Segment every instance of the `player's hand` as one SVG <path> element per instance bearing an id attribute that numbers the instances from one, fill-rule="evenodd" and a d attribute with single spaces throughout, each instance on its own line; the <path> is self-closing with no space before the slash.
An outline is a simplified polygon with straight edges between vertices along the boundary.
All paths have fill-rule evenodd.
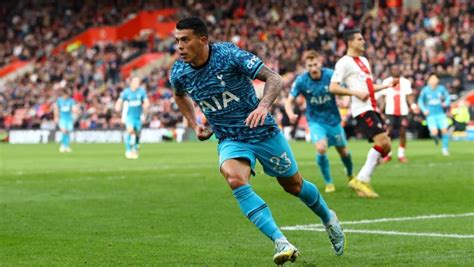
<path id="1" fill-rule="evenodd" d="M 396 87 L 399 83 L 399 78 L 393 78 L 392 81 L 391 85 L 389 86 L 393 88 Z"/>
<path id="2" fill-rule="evenodd" d="M 292 115 L 288 115 L 290 123 L 293 124 L 295 124 L 297 122 L 298 116 L 299 115 L 293 114 Z"/>
<path id="3" fill-rule="evenodd" d="M 262 106 L 258 106 L 254 111 L 252 111 L 246 119 L 245 121 L 245 125 L 251 127 L 249 128 L 254 128 L 258 126 L 259 125 L 263 125 L 265 121 L 266 117 L 268 113 L 268 108 Z"/>
<path id="4" fill-rule="evenodd" d="M 360 99 L 360 100 L 365 101 L 368 99 L 369 95 L 369 93 L 365 91 L 356 91 L 354 92 L 354 96 L 355 96 Z"/>
<path id="5" fill-rule="evenodd" d="M 427 116 L 429 115 L 429 111 L 427 111 L 423 112 L 424 115 Z"/>
<path id="6" fill-rule="evenodd" d="M 194 130 L 198 139 L 201 141 L 204 141 L 208 139 L 212 136 L 213 132 L 213 131 L 206 127 L 202 125 L 198 125 Z"/>

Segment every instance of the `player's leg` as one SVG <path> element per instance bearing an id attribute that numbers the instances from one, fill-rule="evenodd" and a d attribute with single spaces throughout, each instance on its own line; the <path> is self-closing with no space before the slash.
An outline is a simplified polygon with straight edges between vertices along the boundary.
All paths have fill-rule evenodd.
<path id="1" fill-rule="evenodd" d="M 141 120 L 137 120 L 135 123 L 134 127 L 135 139 L 133 150 L 138 154 L 138 152 L 140 144 L 140 137 L 142 128 L 142 124 Z"/>
<path id="2" fill-rule="evenodd" d="M 275 263 L 282 264 L 289 260 L 294 261 L 298 255 L 298 251 L 294 246 L 290 244 L 277 225 L 274 220 L 271 211 L 263 199 L 256 194 L 249 183 L 249 178 L 255 166 L 256 161 L 253 152 L 248 148 L 248 144 L 230 141 L 223 141 L 218 145 L 220 170 L 232 190 L 242 212 L 263 234 L 275 242 L 277 252 L 273 258 Z"/>
<path id="3" fill-rule="evenodd" d="M 408 125 L 408 120 L 405 115 L 402 118 L 401 116 L 401 121 L 399 131 L 399 141 L 398 154 L 398 158 L 399 162 L 403 163 L 407 163 L 408 161 L 405 154 L 406 144 L 407 141 L 406 134 L 407 129 Z"/>
<path id="4" fill-rule="evenodd" d="M 298 172 L 290 177 L 277 177 L 278 181 L 285 191 L 297 197 L 319 217 L 326 228 L 329 238 L 335 252 L 337 256 L 343 255 L 345 244 L 345 237 L 341 226 L 334 211 L 331 211 L 328 207 L 323 197 L 314 184 L 302 178 L 299 172 Z"/>
<path id="5" fill-rule="evenodd" d="M 327 137 L 327 132 L 324 126 L 320 124 L 314 122 L 309 124 L 310 136 L 312 141 L 315 145 L 316 151 L 316 162 L 319 167 L 321 173 L 325 182 L 326 187 L 325 190 L 327 192 L 334 192 L 335 188 L 332 177 L 331 178 L 329 162 L 327 155 L 328 142 Z"/>
<path id="6" fill-rule="evenodd" d="M 345 167 L 346 174 L 348 178 L 348 181 L 352 180 L 354 178 L 353 171 L 353 165 L 352 161 L 351 154 L 347 146 L 336 146 L 335 148 L 340 156 L 341 160 Z"/>
<path id="7" fill-rule="evenodd" d="M 387 115 L 386 123 L 387 127 L 387 133 L 389 137 L 390 137 L 393 131 L 394 127 L 394 126 L 397 123 L 395 117 L 390 115 Z M 391 161 L 392 157 L 392 151 L 391 151 L 383 158 L 382 162 L 385 163 Z"/>
<path id="8" fill-rule="evenodd" d="M 66 138 L 67 132 L 66 122 L 64 120 L 60 119 L 59 122 L 59 126 L 58 124 L 61 134 L 60 146 L 59 150 L 61 153 L 66 152 L 66 142 L 67 136 Z"/>
<path id="9" fill-rule="evenodd" d="M 318 216 L 326 227 L 335 251 L 337 255 L 342 255 L 344 246 L 344 235 L 337 219 L 329 209 L 324 199 L 314 184 L 302 178 L 298 171 L 298 167 L 293 153 L 288 143 L 282 134 L 278 133 L 274 137 L 254 145 L 253 151 L 262 165 L 266 174 L 275 177 L 286 192 L 296 196 Z"/>
<path id="10" fill-rule="evenodd" d="M 389 137 L 383 127 L 383 123 L 379 115 L 374 112 L 367 112 L 363 117 L 358 119 L 358 122 L 363 121 L 365 129 L 370 139 L 374 140 L 374 146 L 369 150 L 366 161 L 355 179 L 353 179 L 349 182 L 349 186 L 355 190 L 360 197 L 377 198 L 378 194 L 373 190 L 370 184 L 372 174 L 376 167 L 381 161 L 391 150 L 391 142 Z"/>
<path id="11" fill-rule="evenodd" d="M 335 147 L 339 154 L 342 162 L 344 164 L 347 177 L 349 181 L 353 179 L 353 165 L 352 161 L 351 154 L 347 146 L 347 140 L 345 132 L 341 124 L 332 127 L 327 131 L 329 131 L 328 138 L 329 146 L 335 146 Z"/>
<path id="12" fill-rule="evenodd" d="M 65 139 L 64 144 L 65 148 L 65 152 L 72 152 L 72 149 L 70 147 L 70 136 L 73 129 L 73 121 L 71 120 L 69 121 L 67 121 L 66 124 Z"/>
<path id="13" fill-rule="evenodd" d="M 435 115 L 428 115 L 426 118 L 427 126 L 429 130 L 431 136 L 435 142 L 436 145 L 438 145 L 439 141 L 438 133 L 439 135 L 438 128 L 438 123 Z"/>
<path id="14" fill-rule="evenodd" d="M 124 136 L 124 140 L 125 148 L 126 152 L 125 155 L 127 159 L 132 159 L 134 158 L 134 154 L 132 150 L 131 140 L 134 133 L 133 121 L 127 120 L 126 125 L 126 131 Z"/>
<path id="15" fill-rule="evenodd" d="M 437 125 L 439 128 L 441 132 L 442 148 L 442 153 L 444 156 L 448 156 L 449 154 L 448 146 L 449 144 L 449 135 L 447 119 L 445 115 L 443 114 L 441 115 L 439 115 L 437 119 Z"/>

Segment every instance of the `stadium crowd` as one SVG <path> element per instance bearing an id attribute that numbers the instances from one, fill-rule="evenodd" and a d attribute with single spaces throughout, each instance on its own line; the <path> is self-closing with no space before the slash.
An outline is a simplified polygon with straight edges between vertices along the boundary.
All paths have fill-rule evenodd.
<path id="1" fill-rule="evenodd" d="M 146 51 L 175 52 L 173 35 L 166 39 L 156 38 L 152 47 L 142 40 L 112 44 L 99 44 L 91 48 L 83 47 L 71 53 L 65 52 L 52 56 L 51 51 L 60 42 L 92 26 L 118 24 L 131 17 L 139 10 L 167 7 L 179 7 L 177 17 L 197 15 L 206 19 L 211 30 L 211 41 L 231 41 L 261 57 L 267 65 L 285 77 L 285 90 L 281 97 L 286 96 L 295 75 L 301 71 L 301 55 L 305 49 L 316 49 L 324 58 L 325 66 L 332 68 L 339 57 L 343 55 L 346 48 L 341 35 L 344 29 L 358 27 L 362 28 L 367 44 L 366 54 L 373 67 L 374 77 L 380 80 L 389 76 L 389 67 L 394 64 L 400 65 L 404 76 L 411 80 L 417 95 L 426 82 L 427 75 L 432 72 L 438 72 L 454 99 L 468 88 L 474 88 L 474 39 L 472 23 L 474 8 L 469 5 L 469 1 L 448 0 L 433 4 L 423 0 L 420 9 L 387 8 L 382 4 L 376 8 L 364 4 L 371 1 L 349 1 L 344 4 L 328 1 L 221 1 L 214 2 L 186 1 L 179 2 L 167 1 L 151 4 L 145 1 L 128 2 L 124 1 L 104 2 L 57 2 L 38 7 L 30 3 L 0 9 L 0 13 L 3 17 L 0 30 L 3 34 L 0 50 L 0 66 L 10 62 L 12 58 L 37 59 L 32 72 L 0 86 L 0 128 L 38 128 L 53 129 L 52 108 L 60 88 L 69 88 L 80 107 L 80 113 L 76 124 L 79 129 L 120 128 L 120 114 L 113 113 L 113 105 L 121 90 L 126 87 L 126 79 L 120 75 L 120 66 Z M 168 66 L 164 65 L 152 71 L 144 80 L 152 105 L 148 120 L 151 127 L 172 127 L 181 122 L 182 118 L 173 102 L 171 89 L 167 80 Z M 275 112 L 281 125 L 287 123 L 280 101 L 276 101 Z M 345 111 L 346 101 L 342 101 L 343 116 L 351 115 Z M 414 114 L 415 120 L 422 119 L 420 115 Z M 65 16 L 55 16 L 64 11 Z"/>

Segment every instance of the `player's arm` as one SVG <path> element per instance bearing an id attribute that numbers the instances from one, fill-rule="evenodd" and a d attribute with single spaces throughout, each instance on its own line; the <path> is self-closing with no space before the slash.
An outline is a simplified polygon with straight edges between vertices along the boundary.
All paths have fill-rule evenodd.
<path id="1" fill-rule="evenodd" d="M 450 97 L 451 98 L 447 89 L 443 86 L 443 91 L 442 89 L 444 99 L 443 106 L 443 108 L 449 107 L 451 102 L 451 101 Z"/>
<path id="2" fill-rule="evenodd" d="M 120 98 L 116 101 L 115 106 L 115 110 L 116 112 L 120 112 L 122 108 L 123 102 L 124 101 Z"/>
<path id="3" fill-rule="evenodd" d="M 249 114 L 244 123 L 251 128 L 255 128 L 259 125 L 263 125 L 265 121 L 267 115 L 271 106 L 275 100 L 280 94 L 283 84 L 281 76 L 264 65 L 260 70 L 256 76 L 256 78 L 260 80 L 265 82 L 264 90 L 262 98 L 257 108 Z"/>
<path id="4" fill-rule="evenodd" d="M 386 97 L 385 95 L 381 95 L 377 102 L 379 103 L 379 109 L 382 111 L 381 114 L 384 114 L 386 103 Z"/>
<path id="5" fill-rule="evenodd" d="M 425 104 L 425 90 L 422 90 L 418 98 L 418 105 L 423 114 L 426 116 L 430 113 L 429 112 Z"/>
<path id="6" fill-rule="evenodd" d="M 290 94 L 286 99 L 284 107 L 288 117 L 291 123 L 293 124 L 295 123 L 298 116 L 294 113 L 293 109 L 295 102 L 296 98 L 292 95 Z"/>
<path id="7" fill-rule="evenodd" d="M 186 119 L 188 123 L 189 127 L 191 127 L 195 132 L 199 140 L 203 141 L 208 139 L 212 136 L 213 132 L 205 127 L 204 125 L 198 124 L 196 118 L 196 114 L 193 102 L 189 96 L 184 93 L 180 93 L 174 92 L 174 98 L 177 105 L 180 111 Z"/>
<path id="8" fill-rule="evenodd" d="M 53 109 L 54 117 L 54 122 L 57 123 L 58 123 L 59 119 L 59 109 L 57 104 L 56 102 Z"/>
<path id="9" fill-rule="evenodd" d="M 72 114 L 74 122 L 78 117 L 79 115 L 79 108 L 78 104 L 74 102 L 74 104 L 72 106 Z"/>
<path id="10" fill-rule="evenodd" d="M 353 91 L 346 88 L 340 85 L 340 83 L 336 82 L 331 82 L 329 89 L 329 92 L 336 95 L 341 95 L 354 96 L 362 100 L 362 101 L 366 101 L 368 99 L 369 95 L 369 93 L 364 91 Z"/>
<path id="11" fill-rule="evenodd" d="M 374 89 L 374 92 L 377 92 L 391 87 L 395 87 L 399 82 L 399 78 L 393 78 L 390 83 L 384 84 L 375 84 L 373 85 Z"/>

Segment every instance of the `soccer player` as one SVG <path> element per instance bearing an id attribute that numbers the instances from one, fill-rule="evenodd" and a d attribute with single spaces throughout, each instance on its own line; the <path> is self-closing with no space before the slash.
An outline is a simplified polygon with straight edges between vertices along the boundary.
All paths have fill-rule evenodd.
<path id="1" fill-rule="evenodd" d="M 292 124 L 297 120 L 298 116 L 294 114 L 293 108 L 296 97 L 301 94 L 306 98 L 306 115 L 310 131 L 311 140 L 315 144 L 317 152 L 316 160 L 326 184 L 325 191 L 329 193 L 336 191 L 330 172 L 329 161 L 327 155 L 327 150 L 328 146 L 335 146 L 346 169 L 346 173 L 350 181 L 353 177 L 352 170 L 353 167 L 350 153 L 347 147 L 347 142 L 344 130 L 341 125 L 341 117 L 336 102 L 335 96 L 329 92 L 330 81 L 333 74 L 333 70 L 326 68 L 322 68 L 322 64 L 318 53 L 312 49 L 304 54 L 303 59 L 305 63 L 306 71 L 295 79 L 288 97 L 285 103 L 285 110 Z"/>
<path id="2" fill-rule="evenodd" d="M 74 115 L 77 114 L 77 110 L 75 101 L 71 98 L 70 93 L 67 89 L 63 89 L 61 97 L 57 98 L 56 104 L 54 107 L 54 120 L 56 124 L 58 124 L 60 130 L 62 134 L 61 140 L 61 144 L 59 150 L 62 153 L 68 153 L 73 151 L 70 147 L 70 134 L 73 130 L 74 122 Z"/>
<path id="3" fill-rule="evenodd" d="M 128 159 L 138 159 L 138 152 L 140 136 L 140 132 L 142 127 L 142 122 L 149 107 L 149 102 L 145 88 L 140 86 L 141 81 L 139 77 L 132 77 L 130 83 L 129 87 L 122 91 L 119 98 L 116 103 L 115 108 L 117 112 L 120 112 L 125 101 L 127 107 L 125 120 L 126 132 L 124 138 L 125 147 L 126 151 L 125 156 Z"/>
<path id="4" fill-rule="evenodd" d="M 406 132 L 408 125 L 408 120 L 407 116 L 411 105 L 414 104 L 413 94 L 411 83 L 409 80 L 401 76 L 400 66 L 394 65 L 391 68 L 391 76 L 383 81 L 382 84 L 391 84 L 394 78 L 400 80 L 396 86 L 380 91 L 380 96 L 384 99 L 383 103 L 386 120 L 388 134 L 390 135 L 394 129 L 397 129 L 399 134 L 398 161 L 402 163 L 407 163 L 408 161 L 405 155 L 406 141 Z M 383 162 L 387 162 L 391 160 L 392 151 L 384 157 Z"/>
<path id="5" fill-rule="evenodd" d="M 382 85 L 374 84 L 369 63 L 367 59 L 362 56 L 365 50 L 365 42 L 362 35 L 358 29 L 344 31 L 343 36 L 348 48 L 346 55 L 339 59 L 336 64 L 334 73 L 331 80 L 330 92 L 339 95 L 347 95 L 351 96 L 351 114 L 357 121 L 357 127 L 367 134 L 369 141 L 373 141 L 375 144 L 369 151 L 366 162 L 359 172 L 356 177 L 349 182 L 349 186 L 355 190 L 360 197 L 375 198 L 380 197 L 373 189 L 370 183 L 372 174 L 375 168 L 379 163 L 391 150 L 391 142 L 389 137 L 384 128 L 384 124 L 380 115 L 377 111 L 377 104 L 375 98 L 375 92 L 394 86 L 398 83 L 398 79 L 393 79 L 392 84 Z M 342 87 L 343 83 L 346 87 Z"/>
<path id="6" fill-rule="evenodd" d="M 315 185 L 303 179 L 298 170 L 297 164 L 288 143 L 279 129 L 273 117 L 269 114 L 269 110 L 276 97 L 280 94 L 282 86 L 281 76 L 266 67 L 258 57 L 246 51 L 240 49 L 232 43 L 209 43 L 208 32 L 205 21 L 198 17 L 189 17 L 178 22 L 176 26 L 175 37 L 179 54 L 181 58 L 174 63 L 170 77 L 176 103 L 196 134 L 199 140 L 208 140 L 214 133 L 219 141 L 218 148 L 220 171 L 228 183 L 243 213 L 260 231 L 274 242 L 276 252 L 273 259 L 276 264 L 282 264 L 288 261 L 294 261 L 300 253 L 285 237 L 275 222 L 268 206 L 255 192 L 249 183 L 250 176 L 255 174 L 254 169 L 257 159 L 261 164 L 266 174 L 275 177 L 285 191 L 298 197 L 319 217 L 326 228 L 331 243 L 336 255 L 343 255 L 345 238 L 342 229 L 334 212 L 329 210 L 322 196 Z M 199 106 L 210 125 L 211 130 L 197 122 L 193 100 Z M 265 82 L 264 92 L 261 101 L 257 97 L 251 80 L 256 78 Z"/>
<path id="7" fill-rule="evenodd" d="M 450 96 L 447 90 L 443 85 L 439 85 L 439 80 L 436 73 L 429 74 L 428 83 L 421 91 L 418 102 L 420 109 L 426 117 L 427 124 L 431 135 L 437 143 L 438 133 L 438 129 L 441 129 L 442 141 L 442 153 L 445 157 L 449 155 L 448 146 L 449 140 L 447 118 L 444 109 L 449 107 L 450 103 Z"/>

